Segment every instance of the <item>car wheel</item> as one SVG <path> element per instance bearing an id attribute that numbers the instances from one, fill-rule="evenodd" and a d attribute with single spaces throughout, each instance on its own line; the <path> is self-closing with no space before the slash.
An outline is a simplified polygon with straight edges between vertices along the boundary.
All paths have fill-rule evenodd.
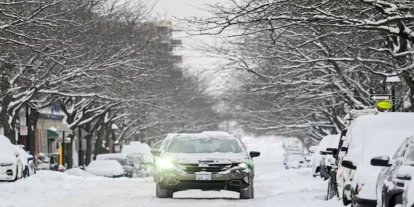
<path id="1" fill-rule="evenodd" d="M 254 188 L 252 183 L 248 188 L 240 190 L 240 199 L 253 199 L 254 197 Z"/>
<path id="2" fill-rule="evenodd" d="M 332 179 L 329 179 L 327 190 L 327 193 L 326 200 L 329 200 L 333 198 L 337 193 L 335 191 L 335 187 L 333 183 L 332 184 Z"/>
<path id="3" fill-rule="evenodd" d="M 160 187 L 159 184 L 156 184 L 156 197 L 159 198 L 173 198 L 173 193 L 174 193 L 172 189 L 165 189 Z"/>
<path id="4" fill-rule="evenodd" d="M 23 178 L 29 177 L 30 175 L 28 166 L 27 165 L 23 171 Z"/>

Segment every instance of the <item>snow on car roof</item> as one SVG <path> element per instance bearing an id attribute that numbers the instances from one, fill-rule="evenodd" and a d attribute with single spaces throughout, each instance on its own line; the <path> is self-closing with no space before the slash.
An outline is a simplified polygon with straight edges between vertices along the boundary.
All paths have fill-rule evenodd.
<path id="1" fill-rule="evenodd" d="M 334 135 L 328 135 L 324 137 L 323 137 L 318 146 L 318 150 L 323 151 L 324 151 L 328 148 L 337 148 L 339 143 L 340 137 L 339 133 Z"/>
<path id="2" fill-rule="evenodd" d="M 188 133 L 178 134 L 172 138 L 175 139 L 180 138 L 191 139 L 202 139 L 211 138 L 230 139 L 237 139 L 236 137 L 228 133 L 224 132 L 213 132 L 207 131 L 209 132 L 195 133 Z"/>
<path id="3" fill-rule="evenodd" d="M 139 142 L 130 142 L 132 143 L 128 145 L 124 145 L 121 151 L 122 151 L 122 153 L 130 154 L 137 153 L 151 153 L 151 149 L 148 144 Z"/>
<path id="4" fill-rule="evenodd" d="M 11 142 L 10 139 L 4 136 L 5 135 L 0 135 L 0 145 L 5 144 L 10 144 L 11 146 Z"/>
<path id="5" fill-rule="evenodd" d="M 406 138 L 414 135 L 414 129 L 413 125 L 414 121 L 414 113 L 407 113 L 397 112 L 389 113 L 384 112 L 376 115 L 364 115 L 359 117 L 353 121 L 347 134 L 347 138 L 350 142 L 349 150 L 348 154 L 353 161 L 360 162 L 369 162 L 372 157 L 386 155 L 391 157 Z"/>
<path id="6" fill-rule="evenodd" d="M 128 154 L 120 153 L 109 153 L 107 154 L 98 154 L 96 158 L 97 160 L 114 159 L 126 159 L 128 156 Z"/>

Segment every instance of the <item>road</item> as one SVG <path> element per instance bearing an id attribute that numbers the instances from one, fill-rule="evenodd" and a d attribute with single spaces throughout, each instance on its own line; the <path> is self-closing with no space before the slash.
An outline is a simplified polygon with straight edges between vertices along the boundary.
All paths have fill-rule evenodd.
<path id="1" fill-rule="evenodd" d="M 144 178 L 130 179 L 126 178 L 110 179 L 87 175 L 83 175 L 80 170 L 77 175 L 69 175 L 64 173 L 48 172 L 40 172 L 35 176 L 12 183 L 0 183 L 0 207 L 91 207 L 95 206 L 104 207 L 134 207 L 138 206 L 151 207 L 161 207 L 166 206 L 171 207 L 192 206 L 196 207 L 223 206 L 255 206 L 259 207 L 274 206 L 294 207 L 305 206 L 332 207 L 341 206 L 338 201 L 323 201 L 326 189 L 326 183 L 311 176 L 309 168 L 297 170 L 284 170 L 281 161 L 282 149 L 278 143 L 265 140 L 251 144 L 251 148 L 262 150 L 262 156 L 256 160 L 255 199 L 251 200 L 239 200 L 237 193 L 225 191 L 215 192 L 194 190 L 174 193 L 174 199 L 159 199 L 155 197 L 155 185 L 152 178 Z"/>

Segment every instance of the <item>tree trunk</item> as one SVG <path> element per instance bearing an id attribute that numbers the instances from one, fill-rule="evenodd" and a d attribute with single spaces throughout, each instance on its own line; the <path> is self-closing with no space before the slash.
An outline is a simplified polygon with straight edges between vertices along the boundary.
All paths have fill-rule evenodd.
<path id="1" fill-rule="evenodd" d="M 412 112 L 414 112 L 414 79 L 410 73 L 408 72 L 404 72 L 403 75 L 403 77 L 406 83 L 410 89 L 410 94 L 409 96 L 411 105 L 410 110 Z"/>

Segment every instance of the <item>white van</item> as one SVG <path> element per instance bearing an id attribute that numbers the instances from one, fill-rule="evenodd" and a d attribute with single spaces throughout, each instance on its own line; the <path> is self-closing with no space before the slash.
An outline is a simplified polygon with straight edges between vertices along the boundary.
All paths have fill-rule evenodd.
<path id="1" fill-rule="evenodd" d="M 381 167 L 374 167 L 369 163 L 373 157 L 385 155 L 392 156 L 404 140 L 408 137 L 414 135 L 414 113 L 385 112 L 383 113 L 359 116 L 351 122 L 346 137 L 348 144 L 348 152 L 343 159 L 342 166 L 348 168 L 347 172 L 343 172 L 345 181 L 344 196 L 352 201 L 354 205 L 371 206 L 376 206 L 376 183 Z"/>

